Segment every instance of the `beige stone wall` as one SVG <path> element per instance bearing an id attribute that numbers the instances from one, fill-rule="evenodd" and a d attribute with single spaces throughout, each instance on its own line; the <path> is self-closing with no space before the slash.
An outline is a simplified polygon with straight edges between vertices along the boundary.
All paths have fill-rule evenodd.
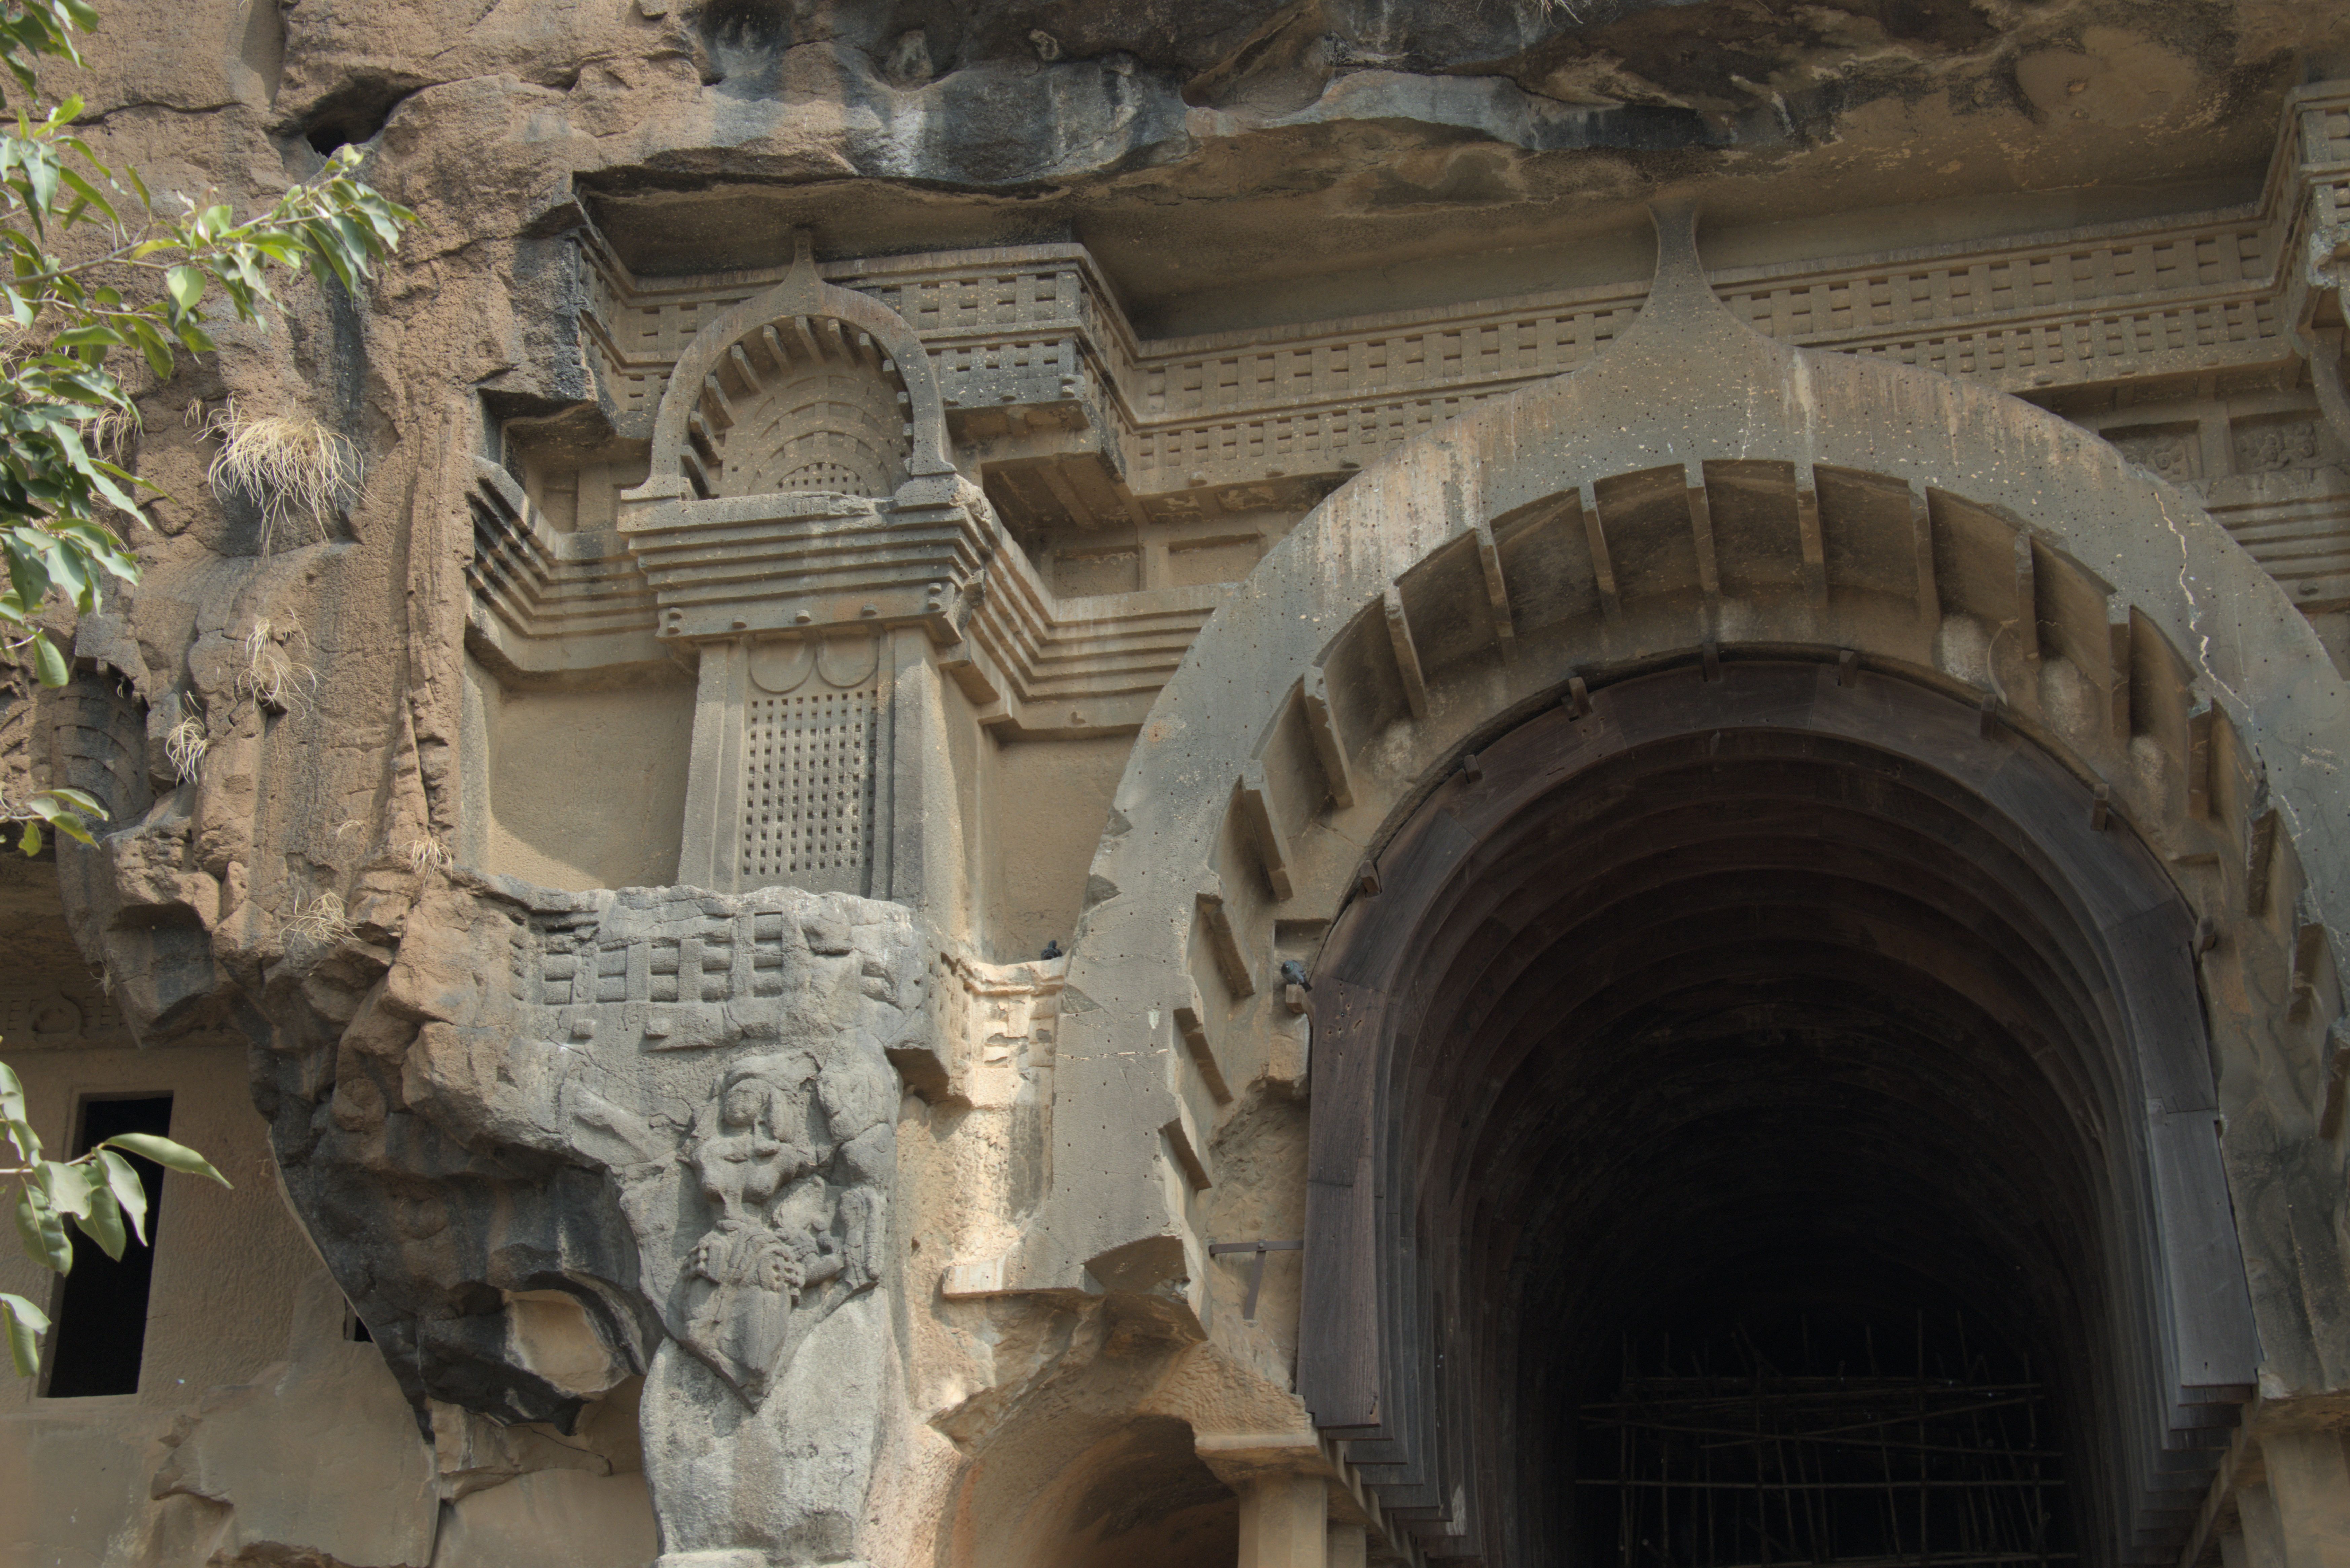
<path id="1" fill-rule="evenodd" d="M 467 707 L 479 712 L 477 763 L 487 775 L 478 821 L 464 830 L 478 836 L 483 867 L 547 887 L 567 888 L 662 885 L 675 879 L 693 714 L 692 684 L 680 676 L 605 687 L 504 686 L 476 661 L 467 659 Z"/>
<path id="2" fill-rule="evenodd" d="M 993 746 L 988 788 L 993 805 L 986 815 L 994 893 L 988 917 L 996 936 L 993 945 L 1004 958 L 1031 957 L 1055 940 L 1066 950 L 1073 940 L 1087 870 L 1108 814 L 1109 801 L 1132 745 L 1129 735 L 1110 735 L 1087 739 L 1003 742 Z"/>

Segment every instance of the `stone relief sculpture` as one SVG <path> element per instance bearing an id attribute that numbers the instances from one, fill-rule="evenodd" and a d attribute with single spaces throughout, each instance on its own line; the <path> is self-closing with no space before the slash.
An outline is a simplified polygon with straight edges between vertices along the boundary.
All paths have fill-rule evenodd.
<path id="1" fill-rule="evenodd" d="M 896 1366 L 887 1310 L 899 1078 L 890 1054 L 931 1049 L 931 940 L 905 907 L 781 887 L 731 896 L 680 887 L 570 894 L 463 875 L 429 895 L 431 919 L 411 921 L 390 971 L 342 1034 L 328 1117 L 288 1116 L 278 1134 L 291 1188 L 328 1211 L 381 1200 L 385 1175 L 416 1146 L 465 1150 L 469 1177 L 447 1190 L 429 1239 L 406 1221 L 355 1222 L 323 1236 L 342 1278 L 370 1282 L 359 1304 L 423 1397 L 465 1394 L 521 1418 L 555 1419 L 598 1393 L 538 1369 L 508 1303 L 567 1295 L 610 1347 L 613 1380 L 642 1370 L 646 1464 L 671 1568 L 842 1560 L 853 1556 Z M 598 1184 L 591 1214 L 576 1178 Z"/>
<path id="2" fill-rule="evenodd" d="M 731 1069 L 695 1120 L 685 1151 L 715 1220 L 690 1251 L 679 1281 L 684 1343 L 755 1404 L 810 1321 L 876 1281 L 872 1244 L 873 1194 L 862 1188 L 835 1189 L 825 1179 L 836 1150 L 825 1137 L 816 1062 L 803 1052 L 779 1057 L 750 1058 Z"/>

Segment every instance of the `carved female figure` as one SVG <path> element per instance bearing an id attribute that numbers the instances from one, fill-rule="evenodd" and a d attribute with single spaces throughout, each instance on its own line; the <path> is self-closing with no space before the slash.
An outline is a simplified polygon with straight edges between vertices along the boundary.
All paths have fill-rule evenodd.
<path id="1" fill-rule="evenodd" d="M 830 1151 L 819 1152 L 810 1118 L 817 1069 L 811 1059 L 795 1056 L 748 1060 L 730 1069 L 695 1121 L 685 1153 L 717 1218 L 688 1256 L 682 1282 L 689 1303 L 687 1340 L 733 1381 L 756 1396 L 782 1358 L 792 1312 L 806 1285 L 838 1270 L 814 1266 L 827 1251 L 816 1231 L 828 1228 L 828 1208 L 817 1172 Z"/>

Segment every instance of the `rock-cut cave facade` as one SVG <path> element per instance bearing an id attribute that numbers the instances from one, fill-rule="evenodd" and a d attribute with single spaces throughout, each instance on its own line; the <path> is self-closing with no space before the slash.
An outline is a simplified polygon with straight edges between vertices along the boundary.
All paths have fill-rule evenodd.
<path id="1" fill-rule="evenodd" d="M 59 1282 L 11 1259 L 0 1283 L 55 1309 L 41 1376 L 0 1388 L 0 1565 L 328 1568 L 2350 1568 L 2350 10 L 2289 0 L 1101 0 L 112 1 L 90 50 L 88 135 L 157 188 L 258 204 L 342 146 L 420 221 L 365 287 L 290 289 L 285 314 L 138 391 L 126 459 L 159 488 L 137 581 L 70 622 L 71 682 L 0 690 L 0 794 L 71 784 L 106 803 L 102 836 L 0 866 L 0 1042 L 54 1146 L 145 1127 L 205 1150 L 234 1186 L 164 1185 L 151 1249 Z M 303 512 L 208 478 L 224 428 L 268 415 L 321 426 L 351 457 L 333 503 Z"/>

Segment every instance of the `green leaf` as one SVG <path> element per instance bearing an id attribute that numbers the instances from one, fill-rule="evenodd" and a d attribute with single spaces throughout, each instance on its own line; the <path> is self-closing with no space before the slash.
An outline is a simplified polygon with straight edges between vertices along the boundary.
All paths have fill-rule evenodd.
<path id="1" fill-rule="evenodd" d="M 90 1207 L 94 1184 L 102 1183 L 102 1173 L 81 1162 L 44 1161 L 38 1179 L 52 1208 L 61 1216 L 78 1219 L 85 1215 Z"/>
<path id="2" fill-rule="evenodd" d="M 96 1152 L 114 1199 L 128 1220 L 132 1232 L 143 1245 L 146 1241 L 144 1228 L 147 1200 L 144 1187 L 136 1171 L 120 1154 L 102 1147 Z"/>
<path id="3" fill-rule="evenodd" d="M 151 370 L 159 380 L 169 379 L 174 369 L 174 358 L 168 343 L 151 323 L 141 320 L 130 325 L 130 330 L 145 358 Z"/>
<path id="4" fill-rule="evenodd" d="M 166 275 L 166 286 L 173 300 L 182 311 L 192 310 L 201 298 L 204 281 L 203 274 L 194 266 L 181 265 L 168 268 Z"/>
<path id="5" fill-rule="evenodd" d="M 0 1319 L 4 1319 L 13 1364 L 19 1376 L 33 1376 L 38 1369 L 39 1336 L 51 1326 L 47 1316 L 25 1297 L 0 1292 Z"/>
<path id="6" fill-rule="evenodd" d="M 26 1113 L 26 1104 L 21 1081 L 13 1069 L 0 1062 L 0 1120 L 14 1122 L 22 1121 Z"/>
<path id="7" fill-rule="evenodd" d="M 68 167 L 61 171 L 61 176 L 68 187 L 75 192 L 81 201 L 98 208 L 110 221 L 119 221 L 114 208 L 103 194 L 83 176 Z"/>
<path id="8" fill-rule="evenodd" d="M 170 1170 L 209 1179 L 226 1188 L 233 1185 L 201 1155 L 166 1137 L 151 1134 L 124 1133 L 106 1139 L 100 1147 L 119 1148 L 148 1158 Z"/>
<path id="9" fill-rule="evenodd" d="M 15 1163 L 20 1166 L 38 1162 L 43 1146 L 34 1128 L 20 1116 L 0 1117 L 0 1135 L 15 1150 Z"/>
<path id="10" fill-rule="evenodd" d="M 122 1214 L 110 1190 L 101 1185 L 92 1189 L 88 1213 L 77 1219 L 77 1226 L 100 1247 L 109 1259 L 120 1261 L 125 1249 L 126 1238 Z"/>
<path id="11" fill-rule="evenodd" d="M 28 821 L 23 824 L 19 839 L 19 852 L 28 857 L 39 856 L 47 841 L 38 823 Z"/>
<path id="12" fill-rule="evenodd" d="M 69 1273 L 73 1259 L 71 1246 L 62 1221 L 36 1186 L 26 1184 L 20 1187 L 16 1216 L 20 1239 L 28 1256 L 36 1262 L 58 1274 Z"/>
<path id="13" fill-rule="evenodd" d="M 70 667 L 45 632 L 36 631 L 32 639 L 36 675 L 42 684 L 53 688 L 62 688 L 70 681 Z"/>

